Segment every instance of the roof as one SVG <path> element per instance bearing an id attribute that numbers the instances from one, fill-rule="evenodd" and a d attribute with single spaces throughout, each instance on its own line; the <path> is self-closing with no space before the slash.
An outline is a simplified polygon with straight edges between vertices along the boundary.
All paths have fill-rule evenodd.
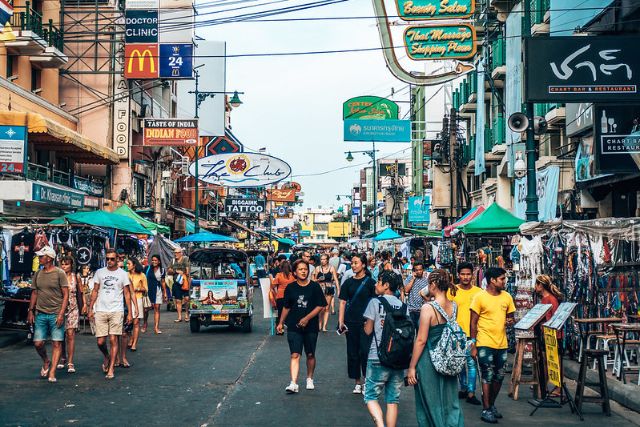
<path id="1" fill-rule="evenodd" d="M 375 241 L 390 240 L 400 238 L 401 236 L 391 228 L 387 228 L 381 232 L 376 236 L 374 238 Z"/>
<path id="2" fill-rule="evenodd" d="M 111 228 L 133 234 L 143 234 L 147 235 L 151 234 L 148 230 L 143 227 L 134 220 L 126 216 L 102 210 L 87 212 L 79 212 L 65 215 L 54 220 L 49 224 L 66 224 L 64 223 L 93 225 L 98 227 Z"/>
<path id="3" fill-rule="evenodd" d="M 113 212 L 115 213 L 126 216 L 134 220 L 145 228 L 150 231 L 162 233 L 170 233 L 170 228 L 167 226 L 158 224 L 142 217 L 134 211 L 127 205 L 123 205 Z"/>
<path id="4" fill-rule="evenodd" d="M 517 233 L 521 224 L 523 224 L 525 221 L 515 216 L 511 213 L 494 202 L 473 220 L 457 228 L 465 234 L 494 234 Z"/>

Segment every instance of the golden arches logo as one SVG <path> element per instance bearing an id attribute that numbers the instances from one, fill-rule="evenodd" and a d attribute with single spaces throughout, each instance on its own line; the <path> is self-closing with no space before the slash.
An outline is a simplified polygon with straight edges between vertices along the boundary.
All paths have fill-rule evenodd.
<path id="1" fill-rule="evenodd" d="M 144 70 L 144 62 L 147 56 L 149 57 L 150 65 L 150 72 L 155 73 L 155 59 L 150 49 L 145 49 L 141 53 L 139 49 L 136 49 L 131 52 L 129 59 L 127 71 L 128 73 L 132 73 L 133 63 L 137 56 L 138 64 L 138 71 L 141 72 Z"/>

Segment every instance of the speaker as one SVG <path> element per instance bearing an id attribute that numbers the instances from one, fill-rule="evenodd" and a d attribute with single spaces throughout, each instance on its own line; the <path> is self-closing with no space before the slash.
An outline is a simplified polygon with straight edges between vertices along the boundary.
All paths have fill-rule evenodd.
<path id="1" fill-rule="evenodd" d="M 519 113 L 514 113 L 509 117 L 508 122 L 508 128 L 514 132 L 522 132 L 526 130 L 529 126 L 529 122 L 525 114 L 518 112 Z"/>
<path id="2" fill-rule="evenodd" d="M 548 125 L 548 124 L 544 117 L 540 116 L 535 116 L 534 119 L 534 132 L 537 136 L 538 135 L 545 133 L 547 129 Z"/>

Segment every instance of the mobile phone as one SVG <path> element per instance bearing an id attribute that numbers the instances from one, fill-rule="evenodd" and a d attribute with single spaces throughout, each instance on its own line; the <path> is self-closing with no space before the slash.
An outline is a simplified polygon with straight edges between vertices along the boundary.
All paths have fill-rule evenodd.
<path id="1" fill-rule="evenodd" d="M 336 328 L 336 333 L 339 335 L 341 335 L 348 331 L 348 329 L 346 325 L 341 329 L 339 325 Z"/>

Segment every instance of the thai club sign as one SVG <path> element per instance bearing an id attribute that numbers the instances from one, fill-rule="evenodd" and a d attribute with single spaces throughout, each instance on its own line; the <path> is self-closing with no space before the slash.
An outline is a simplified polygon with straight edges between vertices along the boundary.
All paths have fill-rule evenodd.
<path id="1" fill-rule="evenodd" d="M 530 38 L 525 39 L 525 49 L 526 101 L 534 102 L 638 102 L 640 98 L 640 57 L 637 53 L 637 48 L 640 43 L 640 36 L 568 36 L 564 37 Z"/>
<path id="2" fill-rule="evenodd" d="M 262 187 L 277 183 L 289 177 L 291 173 L 291 167 L 281 159 L 267 155 L 255 153 L 229 153 L 208 156 L 198 160 L 198 178 L 202 181 L 212 184 L 230 187 Z M 192 176 L 196 176 L 195 170 L 196 162 L 190 165 L 189 172 Z"/>
<path id="3" fill-rule="evenodd" d="M 144 119 L 143 146 L 193 146 L 197 145 L 198 139 L 198 119 L 155 119 Z"/>

